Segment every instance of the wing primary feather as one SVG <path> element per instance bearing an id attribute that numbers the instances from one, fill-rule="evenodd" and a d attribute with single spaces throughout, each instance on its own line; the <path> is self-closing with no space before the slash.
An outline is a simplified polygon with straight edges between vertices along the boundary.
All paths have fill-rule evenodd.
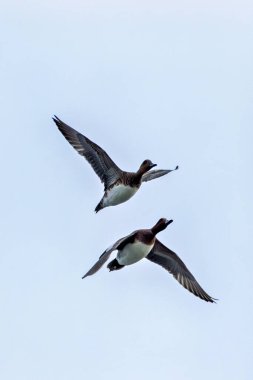
<path id="1" fill-rule="evenodd" d="M 175 253 L 165 246 L 157 239 L 156 240 L 155 245 L 147 257 L 147 259 L 161 266 L 171 273 L 176 280 L 186 289 L 196 296 L 208 302 L 215 303 L 216 299 L 208 295 L 202 288 L 183 262 Z"/>
<path id="2" fill-rule="evenodd" d="M 88 161 L 97 175 L 98 175 L 105 186 L 105 190 L 109 187 L 119 179 L 122 172 L 120 169 L 103 149 L 85 136 L 71 127 L 66 124 L 62 121 L 56 116 L 54 116 L 53 120 L 62 134 L 75 150 Z"/>

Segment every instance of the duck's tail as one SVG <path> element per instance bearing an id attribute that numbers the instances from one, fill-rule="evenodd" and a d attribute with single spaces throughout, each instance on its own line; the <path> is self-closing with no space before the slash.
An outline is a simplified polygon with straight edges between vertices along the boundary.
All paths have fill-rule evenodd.
<path id="1" fill-rule="evenodd" d="M 102 209 L 104 208 L 103 203 L 103 199 L 101 199 L 101 200 L 96 207 L 95 210 L 96 213 Z"/>
<path id="2" fill-rule="evenodd" d="M 118 270 L 123 268 L 124 266 L 125 265 L 120 265 L 117 260 L 116 258 L 110 262 L 107 266 L 107 267 L 109 270 L 110 271 Z"/>

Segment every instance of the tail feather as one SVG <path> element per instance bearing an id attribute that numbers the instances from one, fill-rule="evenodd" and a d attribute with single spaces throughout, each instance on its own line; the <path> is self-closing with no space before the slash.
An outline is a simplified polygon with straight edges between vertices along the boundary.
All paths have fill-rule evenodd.
<path id="1" fill-rule="evenodd" d="M 120 265 L 117 260 L 116 258 L 110 262 L 107 266 L 107 267 L 109 270 L 110 271 L 118 270 L 123 268 L 124 266 L 125 265 Z"/>
<path id="2" fill-rule="evenodd" d="M 102 209 L 103 209 L 103 207 L 102 200 L 101 200 L 96 207 L 95 210 L 96 213 Z"/>

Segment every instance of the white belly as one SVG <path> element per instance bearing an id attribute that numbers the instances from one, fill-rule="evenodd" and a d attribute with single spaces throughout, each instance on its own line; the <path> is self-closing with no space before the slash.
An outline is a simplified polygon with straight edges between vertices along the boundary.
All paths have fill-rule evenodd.
<path id="1" fill-rule="evenodd" d="M 153 247 L 154 244 L 150 245 L 145 244 L 140 242 L 136 242 L 128 244 L 118 253 L 117 258 L 117 260 L 120 265 L 130 265 L 135 263 L 146 257 Z"/>
<path id="2" fill-rule="evenodd" d="M 136 187 L 125 186 L 120 184 L 120 185 L 115 186 L 107 192 L 107 194 L 104 198 L 103 203 L 104 207 L 117 205 L 126 201 L 132 197 L 136 192 L 139 189 Z"/>

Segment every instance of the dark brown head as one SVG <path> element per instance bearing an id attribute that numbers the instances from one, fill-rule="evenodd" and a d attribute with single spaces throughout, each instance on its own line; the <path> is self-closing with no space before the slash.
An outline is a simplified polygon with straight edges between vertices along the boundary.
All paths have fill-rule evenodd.
<path id="1" fill-rule="evenodd" d="M 167 228 L 167 226 L 173 222 L 173 220 L 168 220 L 165 218 L 161 218 L 151 229 L 151 230 L 153 233 L 155 235 L 161 231 Z"/>
<path id="2" fill-rule="evenodd" d="M 137 171 L 143 174 L 147 172 L 154 167 L 158 165 L 151 162 L 153 161 L 147 159 L 145 160 L 144 160 L 140 166 L 139 170 Z"/>

